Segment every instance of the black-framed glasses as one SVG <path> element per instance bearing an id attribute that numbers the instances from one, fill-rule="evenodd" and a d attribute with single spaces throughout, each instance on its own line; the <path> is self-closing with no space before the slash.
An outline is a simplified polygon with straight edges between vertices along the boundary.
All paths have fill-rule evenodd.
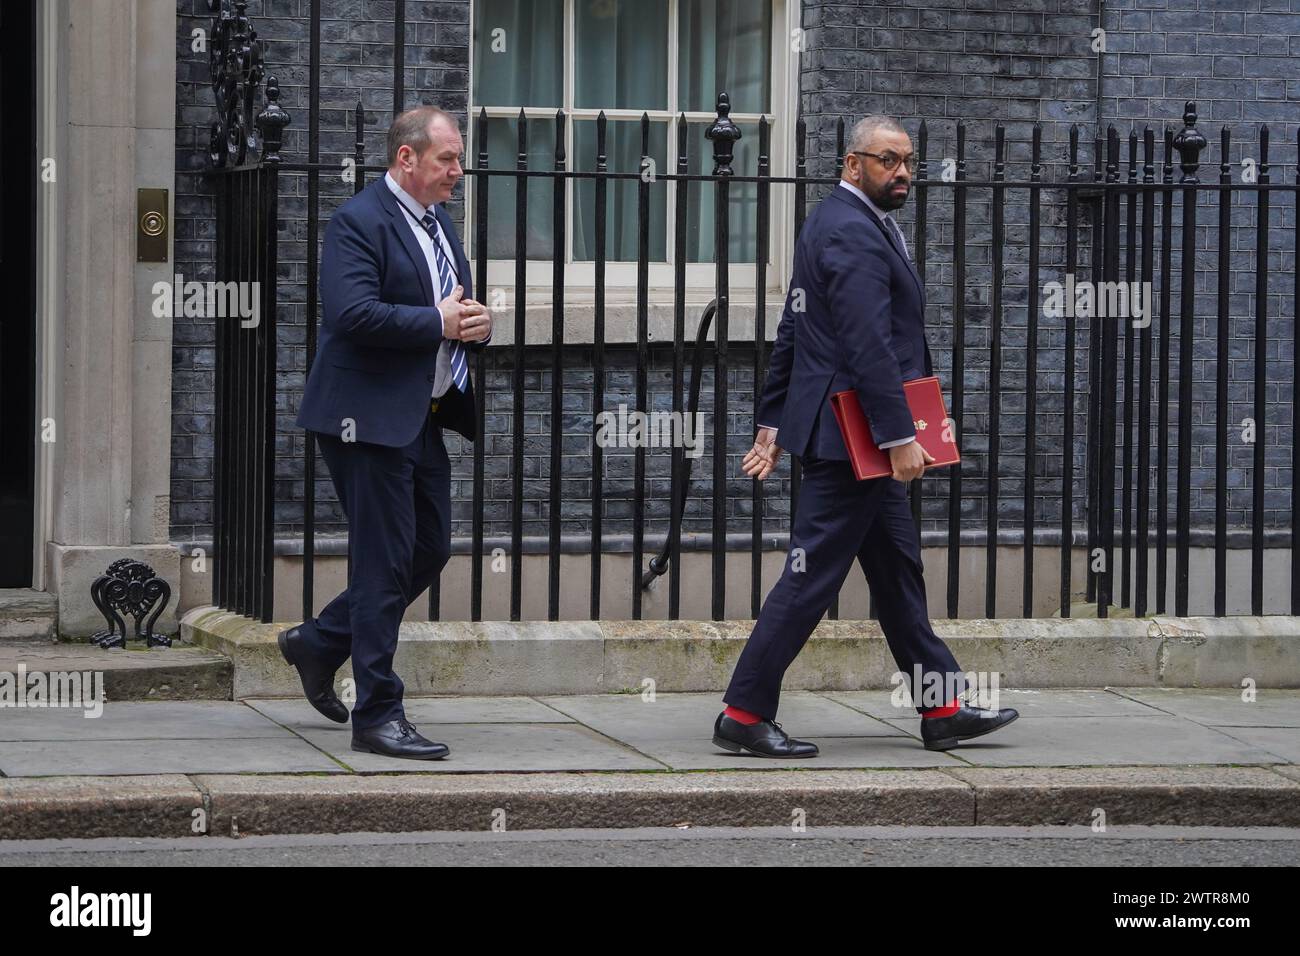
<path id="1" fill-rule="evenodd" d="M 901 157 L 891 152 L 881 154 L 865 151 L 853 150 L 854 154 L 876 158 L 885 168 L 889 172 L 893 172 L 905 164 L 910 174 L 916 174 L 917 160 L 914 153 L 906 157 Z"/>

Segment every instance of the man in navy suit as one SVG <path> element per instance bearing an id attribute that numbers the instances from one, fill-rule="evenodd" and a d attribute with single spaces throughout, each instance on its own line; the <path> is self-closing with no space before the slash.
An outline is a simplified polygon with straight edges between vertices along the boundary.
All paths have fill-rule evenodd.
<path id="1" fill-rule="evenodd" d="M 388 172 L 338 208 L 327 227 L 321 261 L 322 319 L 318 351 L 308 377 L 297 424 L 315 434 L 348 521 L 350 570 L 347 588 L 316 617 L 279 635 L 280 652 L 298 671 L 308 700 L 326 717 L 346 723 L 349 712 L 333 691 L 334 673 L 350 655 L 357 696 L 351 713 L 353 750 L 420 759 L 441 759 L 450 748 L 422 737 L 404 716 L 402 682 L 392 670 L 400 622 L 407 606 L 432 583 L 450 555 L 450 464 L 443 440 L 444 427 L 476 439 L 475 396 L 468 368 L 470 353 L 481 349 L 491 335 L 491 314 L 472 298 L 470 268 L 444 203 L 461 177 L 462 141 L 454 117 L 438 108 L 422 105 L 395 118 L 387 137 Z"/>
<path id="2" fill-rule="evenodd" d="M 908 507 L 906 484 L 921 476 L 930 457 L 917 442 L 902 382 L 933 373 L 924 327 L 924 290 L 900 229 L 888 212 L 904 205 L 916 162 L 910 138 L 896 119 L 870 115 L 853 126 L 840 182 L 807 219 L 797 240 L 792 278 L 758 411 L 756 440 L 742 464 L 747 475 L 762 480 L 775 468 L 783 447 L 802 460 L 802 480 L 790 551 L 783 574 L 766 599 L 724 696 L 727 708 L 715 721 L 713 743 L 723 749 L 766 757 L 815 757 L 817 745 L 791 738 L 775 723 L 782 677 L 841 588 L 854 559 L 860 563 L 875 601 L 886 640 L 922 716 L 922 738 L 927 749 L 948 750 L 962 740 L 990 732 L 1018 717 L 1014 710 L 992 711 L 961 703 L 962 670 L 929 623 L 918 532 Z M 830 402 L 831 394 L 854 388 L 877 446 L 889 451 L 893 477 L 856 481 Z M 929 700 L 926 688 L 941 688 L 942 697 Z"/>

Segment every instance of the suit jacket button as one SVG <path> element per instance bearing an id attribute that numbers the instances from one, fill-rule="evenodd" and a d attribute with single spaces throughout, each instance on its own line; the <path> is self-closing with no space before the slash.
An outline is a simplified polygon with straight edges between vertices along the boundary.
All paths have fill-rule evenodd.
<path id="1" fill-rule="evenodd" d="M 435 375 L 428 375 L 427 377 L 427 381 L 432 384 L 435 380 Z"/>

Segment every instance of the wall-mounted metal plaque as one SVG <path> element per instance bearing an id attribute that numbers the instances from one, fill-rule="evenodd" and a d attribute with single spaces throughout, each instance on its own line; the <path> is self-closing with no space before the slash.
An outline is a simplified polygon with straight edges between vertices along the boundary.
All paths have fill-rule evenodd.
<path id="1" fill-rule="evenodd" d="M 168 262 L 169 206 L 168 202 L 169 190 L 165 188 L 138 188 L 137 193 L 137 262 Z"/>

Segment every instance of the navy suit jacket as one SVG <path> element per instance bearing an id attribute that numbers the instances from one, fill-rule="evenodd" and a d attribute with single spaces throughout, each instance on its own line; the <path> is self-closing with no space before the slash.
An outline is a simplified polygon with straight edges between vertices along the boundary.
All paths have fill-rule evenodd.
<path id="1" fill-rule="evenodd" d="M 438 350 L 443 340 L 442 323 L 436 306 L 439 299 L 426 259 L 397 200 L 381 176 L 338 208 L 326 229 L 320 267 L 320 291 L 323 311 L 317 352 L 306 383 L 297 425 L 308 430 L 341 436 L 346 418 L 355 423 L 353 440 L 402 448 L 416 438 L 429 411 Z M 453 384 L 440 401 L 436 420 L 471 440 L 477 436 L 473 379 L 463 394 Z M 434 212 L 455 254 L 453 264 L 466 298 L 473 298 L 470 266 L 447 211 L 438 205 Z M 466 343 L 471 352 L 481 350 L 483 343 Z"/>
<path id="2" fill-rule="evenodd" d="M 924 290 L 920 277 L 893 234 L 859 197 L 837 185 L 806 220 L 796 243 L 791 286 L 779 326 L 755 423 L 778 427 L 777 445 L 797 456 L 843 461 L 848 457 L 830 402 L 830 394 L 855 388 L 877 444 L 916 436 L 902 387 L 903 381 L 933 373 L 924 327 Z"/>

